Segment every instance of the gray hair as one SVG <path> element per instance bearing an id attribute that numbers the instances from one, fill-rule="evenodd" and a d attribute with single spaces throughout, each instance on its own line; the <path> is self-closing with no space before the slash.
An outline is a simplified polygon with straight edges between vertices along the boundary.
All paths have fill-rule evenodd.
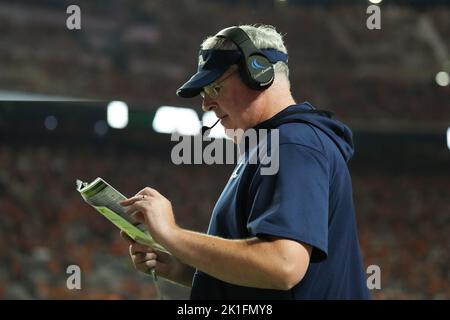
<path id="1" fill-rule="evenodd" d="M 258 49 L 275 49 L 287 54 L 287 50 L 283 40 L 283 36 L 276 31 L 275 27 L 268 25 L 239 25 L 239 28 L 243 29 Z M 232 42 L 230 40 L 213 36 L 210 36 L 204 40 L 201 45 L 201 49 L 213 49 L 234 50 L 238 47 Z M 279 61 L 274 64 L 274 70 L 276 74 L 284 74 L 287 80 L 289 78 L 289 69 L 287 64 L 281 61 Z"/>

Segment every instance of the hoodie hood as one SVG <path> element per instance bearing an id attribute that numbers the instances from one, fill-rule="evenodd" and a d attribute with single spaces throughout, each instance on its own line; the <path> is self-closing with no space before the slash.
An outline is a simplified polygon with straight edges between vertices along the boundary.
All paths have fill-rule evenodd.
<path id="1" fill-rule="evenodd" d="M 254 129 L 269 128 L 275 128 L 286 123 L 296 123 L 298 122 L 307 123 L 319 129 L 327 135 L 336 145 L 347 162 L 354 155 L 354 150 L 352 132 L 345 124 L 333 118 L 329 112 L 315 109 L 310 103 L 305 102 L 300 104 L 290 106 L 280 112 L 273 117 L 257 125 Z"/>

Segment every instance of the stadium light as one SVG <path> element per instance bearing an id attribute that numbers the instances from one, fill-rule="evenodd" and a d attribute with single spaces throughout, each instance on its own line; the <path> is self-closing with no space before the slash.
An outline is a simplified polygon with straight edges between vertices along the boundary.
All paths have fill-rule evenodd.
<path id="1" fill-rule="evenodd" d="M 446 134 L 447 138 L 447 146 L 450 151 L 450 126 L 447 130 Z"/>
<path id="2" fill-rule="evenodd" d="M 169 133 L 169 134 L 177 132 L 182 135 L 197 135 L 200 131 L 201 125 L 197 114 L 195 110 L 189 108 L 185 108 L 168 106 L 161 106 L 156 112 L 155 117 L 152 124 L 153 128 L 156 132 L 163 133 Z"/>
<path id="3" fill-rule="evenodd" d="M 47 130 L 53 130 L 57 128 L 58 122 L 56 117 L 52 115 L 48 116 L 47 116 L 44 121 L 44 124 Z"/>
<path id="4" fill-rule="evenodd" d="M 214 138 L 222 138 L 226 139 L 228 138 L 225 134 L 225 128 L 221 125 L 220 121 L 215 127 L 211 129 L 209 136 L 209 137 Z M 210 126 L 214 124 L 218 119 L 212 111 L 210 111 L 204 113 L 202 119 L 203 125 Z"/>
<path id="5" fill-rule="evenodd" d="M 108 104 L 107 109 L 107 121 L 109 126 L 116 129 L 122 129 L 126 127 L 128 123 L 128 107 L 126 103 L 122 101 L 113 101 Z"/>
<path id="6" fill-rule="evenodd" d="M 440 86 L 445 86 L 449 85 L 450 81 L 450 77 L 448 73 L 444 71 L 441 71 L 436 74 L 435 79 L 436 83 Z"/>

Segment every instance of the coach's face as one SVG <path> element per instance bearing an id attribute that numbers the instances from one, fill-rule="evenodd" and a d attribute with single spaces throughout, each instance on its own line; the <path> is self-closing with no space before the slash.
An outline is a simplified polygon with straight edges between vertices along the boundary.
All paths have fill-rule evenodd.
<path id="1" fill-rule="evenodd" d="M 234 65 L 227 70 L 223 75 L 206 89 L 204 90 L 202 107 L 203 111 L 213 111 L 220 120 L 221 124 L 227 129 L 247 129 L 257 124 L 257 120 L 258 116 L 252 108 L 252 103 L 257 96 L 258 92 L 248 88 L 241 79 L 236 65 Z M 209 92 L 214 94 L 207 94 Z"/>

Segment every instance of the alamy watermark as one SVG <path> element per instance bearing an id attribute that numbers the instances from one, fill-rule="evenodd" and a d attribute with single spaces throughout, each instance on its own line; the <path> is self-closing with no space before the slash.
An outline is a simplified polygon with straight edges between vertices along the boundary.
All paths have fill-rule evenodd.
<path id="1" fill-rule="evenodd" d="M 367 29 L 372 30 L 380 30 L 381 28 L 381 10 L 379 6 L 375 5 L 371 5 L 367 8 L 366 13 L 371 15 L 366 19 L 366 25 Z"/>
<path id="2" fill-rule="evenodd" d="M 79 266 L 77 265 L 69 265 L 66 270 L 66 273 L 69 274 L 69 275 L 66 281 L 66 287 L 70 290 L 81 290 L 81 270 Z"/>
<path id="3" fill-rule="evenodd" d="M 79 6 L 77 5 L 69 5 L 66 10 L 66 14 L 71 14 L 67 17 L 66 21 L 66 25 L 67 29 L 72 30 L 81 30 L 81 10 Z"/>
<path id="4" fill-rule="evenodd" d="M 270 132 L 266 129 L 249 129 L 245 130 L 239 129 L 234 130 L 226 129 L 225 132 L 227 136 L 235 142 L 234 144 L 223 139 L 211 139 L 207 135 L 183 136 L 177 133 L 173 133 L 170 140 L 179 142 L 172 148 L 171 155 L 172 162 L 177 165 L 184 164 L 233 164 L 245 162 L 252 164 L 261 164 L 261 175 L 275 175 L 279 169 L 279 129 L 271 129 Z M 204 142 L 209 142 L 205 147 Z"/>
<path id="5" fill-rule="evenodd" d="M 366 273 L 369 274 L 369 275 L 366 281 L 367 288 L 370 290 L 374 290 L 375 289 L 380 290 L 381 288 L 381 268 L 377 265 L 369 265 L 367 268 Z"/>
<path id="6" fill-rule="evenodd" d="M 66 26 L 68 30 L 81 30 L 81 8 L 77 5 L 69 5 L 66 10 L 66 13 L 70 15 L 66 18 Z M 381 10 L 379 6 L 373 4 L 367 7 L 366 12 L 369 16 L 367 17 L 366 24 L 367 29 L 372 30 L 381 30 Z M 260 73 L 266 72 L 268 70 L 264 70 Z"/>

